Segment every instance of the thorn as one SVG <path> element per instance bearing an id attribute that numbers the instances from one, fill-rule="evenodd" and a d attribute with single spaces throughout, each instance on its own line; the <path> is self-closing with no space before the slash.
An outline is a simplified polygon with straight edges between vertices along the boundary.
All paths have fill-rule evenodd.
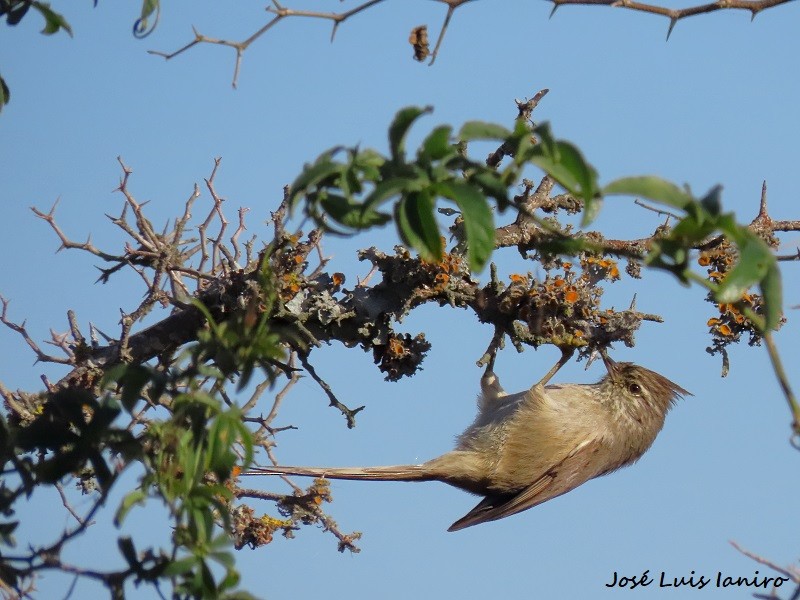
<path id="1" fill-rule="evenodd" d="M 758 11 L 757 9 L 751 9 L 751 24 L 754 20 L 756 15 L 757 15 Z"/>
<path id="2" fill-rule="evenodd" d="M 597 348 L 593 349 L 588 357 L 584 370 L 588 370 L 593 363 L 597 358 L 601 356 L 601 353 Z"/>
<path id="3" fill-rule="evenodd" d="M 762 189 L 760 203 L 759 213 L 757 218 L 768 218 L 767 205 L 767 183 L 765 179 L 762 184 Z"/>
<path id="4" fill-rule="evenodd" d="M 554 3 L 554 5 L 550 13 L 548 18 L 551 19 L 552 19 L 555 14 L 557 9 L 559 8 L 559 4 Z"/>
<path id="5" fill-rule="evenodd" d="M 635 311 L 636 309 L 636 301 L 637 297 L 636 294 L 634 294 L 629 309 L 631 311 Z"/>
<path id="6" fill-rule="evenodd" d="M 666 38 L 666 41 L 669 41 L 669 39 L 678 20 L 675 16 L 670 19 L 670 24 L 668 30 Z"/>
<path id="7" fill-rule="evenodd" d="M 331 34 L 331 43 L 333 43 L 335 38 L 336 33 L 340 23 L 339 21 L 336 21 L 333 26 Z"/>

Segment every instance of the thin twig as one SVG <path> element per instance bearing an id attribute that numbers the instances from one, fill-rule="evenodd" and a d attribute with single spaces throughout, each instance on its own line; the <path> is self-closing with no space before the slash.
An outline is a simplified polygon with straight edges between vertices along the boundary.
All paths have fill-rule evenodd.
<path id="1" fill-rule="evenodd" d="M 318 384 L 323 390 L 328 397 L 330 402 L 330 406 L 335 407 L 345 416 L 348 428 L 355 428 L 355 415 L 366 407 L 363 405 L 354 409 L 349 408 L 337 399 L 328 383 L 323 380 L 316 372 L 314 368 L 308 360 L 307 355 L 301 353 L 297 353 L 300 361 L 304 368 Z"/>
<path id="2" fill-rule="evenodd" d="M 796 583 L 800 583 L 800 571 L 790 570 L 779 565 L 770 560 L 749 551 L 740 546 L 737 542 L 729 539 L 729 543 L 738 551 L 749 558 L 780 573 Z"/>

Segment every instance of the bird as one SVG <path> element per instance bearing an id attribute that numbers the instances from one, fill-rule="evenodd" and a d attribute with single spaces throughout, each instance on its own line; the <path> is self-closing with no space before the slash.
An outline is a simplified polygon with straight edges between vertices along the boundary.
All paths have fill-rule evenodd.
<path id="1" fill-rule="evenodd" d="M 451 532 L 514 515 L 568 492 L 588 481 L 634 463 L 649 449 L 664 424 L 666 415 L 677 399 L 692 394 L 658 373 L 629 362 L 616 362 L 602 353 L 607 374 L 595 384 L 545 384 L 567 359 L 562 360 L 541 380 L 526 391 L 509 394 L 504 391 L 490 364 L 482 378 L 476 419 L 457 439 L 454 450 L 421 464 L 411 465 L 342 468 L 279 466 L 252 468 L 241 473 L 245 476 L 266 475 L 287 475 L 349 480 L 398 481 L 440 481 L 484 498 L 469 512 L 449 526 Z"/>

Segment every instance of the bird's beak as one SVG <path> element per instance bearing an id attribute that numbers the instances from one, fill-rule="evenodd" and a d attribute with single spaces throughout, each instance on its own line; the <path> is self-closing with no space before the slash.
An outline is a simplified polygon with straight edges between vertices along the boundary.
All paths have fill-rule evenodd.
<path id="1" fill-rule="evenodd" d="M 604 363 L 609 374 L 611 374 L 617 363 L 609 357 L 605 352 L 602 352 L 601 355 Z"/>

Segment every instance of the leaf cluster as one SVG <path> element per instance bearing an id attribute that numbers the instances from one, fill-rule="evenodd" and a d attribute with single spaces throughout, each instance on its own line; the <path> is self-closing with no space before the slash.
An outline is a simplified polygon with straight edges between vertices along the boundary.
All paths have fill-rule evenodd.
<path id="1" fill-rule="evenodd" d="M 351 234 L 387 222 L 393 217 L 402 240 L 425 260 L 435 262 L 442 260 L 444 245 L 436 217 L 436 201 L 444 200 L 455 205 L 463 222 L 468 263 L 473 270 L 479 271 L 485 266 L 494 247 L 494 219 L 490 199 L 501 212 L 513 205 L 507 191 L 519 178 L 524 167 L 531 163 L 542 168 L 570 192 L 590 203 L 598 192 L 596 174 L 573 144 L 553 138 L 548 125 L 533 127 L 519 119 L 514 130 L 510 131 L 501 126 L 479 122 L 466 123 L 455 137 L 449 124 L 438 126 L 425 136 L 412 159 L 407 158 L 406 143 L 411 127 L 422 116 L 432 111 L 430 107 L 407 107 L 398 112 L 388 131 L 389 155 L 385 156 L 374 150 L 333 148 L 320 155 L 313 164 L 307 165 L 291 186 L 289 196 L 291 207 L 301 205 L 303 212 L 328 231 L 337 234 Z M 465 153 L 466 144 L 474 140 L 501 140 L 515 159 L 501 170 L 471 159 Z M 346 153 L 346 160 L 336 160 L 341 153 Z M 390 214 L 384 207 L 391 203 L 393 208 Z"/>
<path id="2" fill-rule="evenodd" d="M 750 287 L 758 285 L 764 298 L 764 315 L 748 314 L 763 334 L 775 328 L 782 317 L 780 279 L 776 260 L 766 243 L 745 225 L 738 224 L 733 214 L 722 212 L 719 187 L 698 199 L 688 191 L 655 176 L 622 178 L 601 188 L 596 171 L 572 143 L 554 138 L 547 124 L 534 126 L 519 118 L 513 131 L 492 123 L 467 122 L 454 139 L 451 126 L 436 126 L 422 141 L 412 161 L 406 157 L 406 141 L 412 125 L 431 108 L 408 107 L 400 110 L 389 128 L 389 156 L 370 150 L 334 148 L 320 155 L 314 163 L 306 166 L 290 188 L 289 202 L 331 232 L 346 235 L 386 223 L 393 217 L 401 239 L 426 261 L 441 262 L 444 251 L 443 235 L 436 218 L 436 201 L 443 199 L 456 205 L 464 225 L 467 261 L 472 270 L 482 270 L 494 248 L 494 222 L 491 201 L 501 213 L 513 204 L 508 190 L 518 182 L 525 166 L 536 165 L 583 204 L 582 226 L 589 225 L 600 211 L 602 196 L 626 195 L 644 198 L 683 212 L 680 222 L 652 241 L 644 264 L 673 273 L 682 282 L 699 281 L 721 303 L 737 303 Z M 713 234 L 721 234 L 738 248 L 739 261 L 735 268 L 719 283 L 707 281 L 689 267 L 690 254 Z M 512 160 L 500 169 L 467 158 L 466 143 L 478 140 L 495 140 Z M 542 244 L 542 252 L 575 255 L 583 251 L 605 252 L 604 248 L 581 236 L 558 235 Z M 386 212 L 385 205 L 393 202 L 393 212 Z M 335 159 L 344 150 L 347 160 Z"/>
<path id="3" fill-rule="evenodd" d="M 159 401 L 168 411 L 168 418 L 149 422 L 139 439 L 144 453 L 142 463 L 145 468 L 138 487 L 123 498 L 115 517 L 115 525 L 121 526 L 132 509 L 144 505 L 150 500 L 157 500 L 166 507 L 173 524 L 172 548 L 168 550 L 134 552 L 132 538 L 120 538 L 120 548 L 136 580 L 156 583 L 161 579 L 171 582 L 176 596 L 191 598 L 248 598 L 241 592 L 234 591 L 240 579 L 232 556 L 230 506 L 234 497 L 230 482 L 235 470 L 252 462 L 254 450 L 252 434 L 243 421 L 241 412 L 235 404 L 226 405 L 220 397 L 220 390 L 227 378 L 219 366 L 197 363 L 209 356 L 210 346 L 216 347 L 216 341 L 205 339 L 184 353 L 185 366 L 164 372 L 145 366 L 121 366 L 108 372 L 105 383 L 119 386 L 118 392 L 130 410 L 141 400 L 149 402 Z M 222 568 L 223 577 L 216 576 L 214 566 Z"/>
<path id="4" fill-rule="evenodd" d="M 701 198 L 694 197 L 688 189 L 682 189 L 672 183 L 653 176 L 619 179 L 607 185 L 602 192 L 607 195 L 630 195 L 649 199 L 665 206 L 681 210 L 685 214 L 675 226 L 653 241 L 645 260 L 649 266 L 672 273 L 683 283 L 697 282 L 707 288 L 716 302 L 737 305 L 752 286 L 759 286 L 763 299 L 763 315 L 757 315 L 750 311 L 746 315 L 763 335 L 778 326 L 782 317 L 782 290 L 777 260 L 765 241 L 746 226 L 737 223 L 734 213 L 721 211 L 721 186 L 716 186 Z M 720 234 L 737 249 L 738 261 L 719 283 L 699 276 L 690 266 L 690 254 L 715 234 Z"/>

